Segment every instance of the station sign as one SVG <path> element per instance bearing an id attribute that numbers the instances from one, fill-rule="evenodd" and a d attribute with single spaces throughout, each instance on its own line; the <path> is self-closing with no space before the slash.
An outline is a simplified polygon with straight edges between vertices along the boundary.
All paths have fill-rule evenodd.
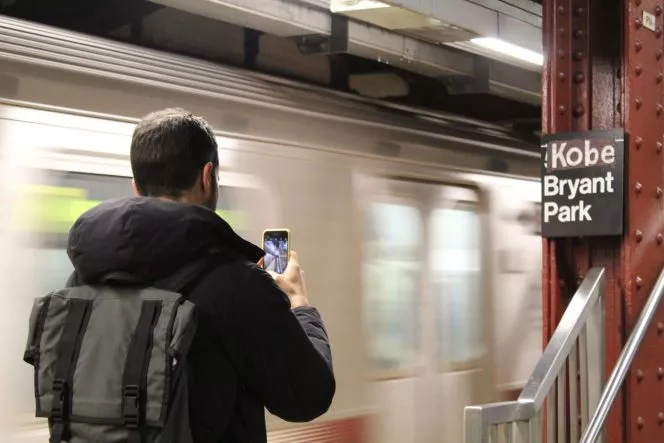
<path id="1" fill-rule="evenodd" d="M 624 228 L 624 202 L 625 132 L 621 129 L 576 133 L 558 133 L 542 137 L 542 205 L 541 216 L 543 237 L 565 237 L 622 235 Z"/>

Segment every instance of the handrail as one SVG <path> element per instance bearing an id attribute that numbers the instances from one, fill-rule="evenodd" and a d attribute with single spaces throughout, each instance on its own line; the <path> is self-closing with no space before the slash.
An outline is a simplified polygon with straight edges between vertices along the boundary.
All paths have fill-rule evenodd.
<path id="1" fill-rule="evenodd" d="M 600 298 L 603 291 L 604 277 L 604 268 L 593 268 L 588 273 L 573 297 L 551 339 L 520 396 L 518 401 L 532 401 L 537 409 L 540 409 L 546 397 L 550 391 L 557 375 L 563 367 L 567 358 L 587 319 L 590 315 L 591 309 Z"/>
<path id="2" fill-rule="evenodd" d="M 621 353 L 614 369 L 600 398 L 597 408 L 590 421 L 587 429 L 582 438 L 581 443 L 595 443 L 600 434 L 612 405 L 623 383 L 632 362 L 638 350 L 640 344 L 648 329 L 648 328 L 654 317 L 664 294 L 664 268 L 660 274 L 656 283 L 632 331 L 626 344 Z"/>
<path id="3" fill-rule="evenodd" d="M 592 268 L 587 274 L 568 306 L 560 322 L 520 396 L 516 401 L 489 404 L 478 406 L 469 406 L 465 408 L 465 443 L 489 443 L 492 426 L 506 424 L 528 424 L 528 430 L 521 429 L 528 434 L 527 441 L 533 442 L 542 440 L 539 415 L 550 392 L 554 402 L 548 401 L 550 421 L 555 421 L 556 393 L 554 387 L 557 383 L 561 398 L 564 403 L 566 363 L 573 362 L 576 375 L 577 340 L 580 344 L 578 348 L 581 356 L 581 366 L 587 365 L 586 351 L 591 351 L 593 347 L 587 347 L 585 343 L 585 329 L 594 312 L 593 308 L 599 306 L 601 312 L 601 295 L 603 291 L 605 273 L 603 268 Z M 587 419 L 589 398 L 582 399 L 582 415 Z M 570 377 L 570 386 L 576 386 L 576 377 Z M 563 432 L 566 427 L 558 418 L 559 429 Z M 584 340 L 578 339 L 584 331 Z M 549 429 L 553 428 L 554 424 L 549 422 Z M 507 432 L 511 435 L 511 427 Z"/>

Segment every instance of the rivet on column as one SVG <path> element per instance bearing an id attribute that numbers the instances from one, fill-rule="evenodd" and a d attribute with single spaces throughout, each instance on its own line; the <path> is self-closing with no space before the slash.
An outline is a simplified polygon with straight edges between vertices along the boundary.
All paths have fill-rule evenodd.
<path id="1" fill-rule="evenodd" d="M 637 29 L 641 28 L 642 24 L 641 20 L 638 18 L 636 18 L 635 21 L 635 26 Z"/>
<path id="2" fill-rule="evenodd" d="M 664 240 L 664 236 L 660 233 L 659 232 L 656 236 L 656 241 L 658 245 L 661 245 Z"/>
<path id="3" fill-rule="evenodd" d="M 662 7 L 658 5 L 657 7 L 656 5 L 655 12 L 656 16 L 660 16 L 662 13 Z"/>
<path id="4" fill-rule="evenodd" d="M 575 104 L 573 110 L 573 115 L 576 117 L 580 117 L 584 115 L 585 111 L 585 110 L 584 106 L 580 104 Z"/>
<path id="5" fill-rule="evenodd" d="M 643 140 L 642 138 L 637 136 L 635 139 L 635 146 L 637 150 L 641 148 Z"/>
<path id="6" fill-rule="evenodd" d="M 635 0 L 635 2 L 637 6 L 640 5 L 642 0 Z"/>
<path id="7" fill-rule="evenodd" d="M 637 420 L 637 428 L 640 430 L 644 427 L 645 423 L 644 419 L 642 417 L 638 417 Z"/>
<path id="8" fill-rule="evenodd" d="M 579 16 L 584 12 L 585 8 L 584 8 L 580 6 L 575 8 L 574 9 L 574 15 L 578 17 Z"/>
<path id="9" fill-rule="evenodd" d="M 639 369 L 639 370 L 636 371 L 636 378 L 639 383 L 643 380 L 644 376 L 644 375 L 643 371 Z"/>
<path id="10" fill-rule="evenodd" d="M 656 83 L 661 83 L 662 79 L 663 79 L 664 75 L 662 72 L 658 72 L 656 76 Z"/>
<path id="11" fill-rule="evenodd" d="M 664 332 L 664 323 L 660 322 L 658 322 L 657 327 L 657 334 L 661 336 Z"/>
<path id="12" fill-rule="evenodd" d="M 642 278 L 637 276 L 635 280 L 635 284 L 637 289 L 640 289 L 642 286 Z"/>
<path id="13" fill-rule="evenodd" d="M 641 183 L 637 182 L 635 186 L 635 190 L 637 194 L 641 193 L 642 189 L 643 189 L 643 185 Z"/>
<path id="14" fill-rule="evenodd" d="M 664 413 L 660 412 L 658 414 L 658 421 L 660 426 L 664 424 Z"/>
<path id="15" fill-rule="evenodd" d="M 641 51 L 641 50 L 643 46 L 641 41 L 639 40 L 638 39 L 635 43 L 635 48 L 637 52 Z"/>
<path id="16" fill-rule="evenodd" d="M 566 107 L 564 105 L 560 105 L 558 108 L 559 114 L 564 115 L 566 112 Z"/>
<path id="17" fill-rule="evenodd" d="M 640 109 L 641 108 L 643 103 L 642 99 L 637 97 L 635 100 L 636 109 Z"/>
<path id="18" fill-rule="evenodd" d="M 662 31 L 661 27 L 657 27 L 655 32 L 656 38 L 660 38 L 662 35 Z"/>
<path id="19" fill-rule="evenodd" d="M 664 191 L 661 187 L 657 187 L 656 192 L 656 198 L 659 199 L 664 195 Z"/>
<path id="20" fill-rule="evenodd" d="M 581 83 L 585 80 L 585 76 L 583 72 L 576 72 L 574 75 L 574 82 L 577 83 Z"/>
<path id="21" fill-rule="evenodd" d="M 656 59 L 659 60 L 661 59 L 663 54 L 661 49 L 657 49 L 655 55 Z"/>
<path id="22" fill-rule="evenodd" d="M 641 242 L 643 237 L 643 235 L 642 231 L 637 229 L 635 232 L 635 238 L 637 242 Z"/>
<path id="23" fill-rule="evenodd" d="M 659 380 L 662 380 L 664 377 L 664 368 L 660 367 L 658 367 L 657 373 Z"/>
<path id="24" fill-rule="evenodd" d="M 636 65 L 635 70 L 636 75 L 638 76 L 642 74 L 643 70 L 642 66 L 640 65 Z"/>
<path id="25" fill-rule="evenodd" d="M 573 31 L 573 36 L 575 39 L 579 39 L 583 37 L 584 33 L 584 31 L 580 29 L 577 29 Z"/>
<path id="26" fill-rule="evenodd" d="M 560 14 L 564 14 L 565 12 L 565 7 L 563 5 L 559 5 L 558 7 L 558 11 Z"/>
<path id="27" fill-rule="evenodd" d="M 664 110 L 664 107 L 660 104 L 658 104 L 656 109 L 656 113 L 659 117 L 661 115 Z"/>
<path id="28" fill-rule="evenodd" d="M 662 142 L 658 142 L 660 141 L 656 142 L 656 152 L 660 152 L 662 149 Z"/>
<path id="29" fill-rule="evenodd" d="M 572 57 L 574 61 L 581 61 L 584 57 L 584 53 L 580 51 L 576 51 L 578 52 L 574 52 Z"/>

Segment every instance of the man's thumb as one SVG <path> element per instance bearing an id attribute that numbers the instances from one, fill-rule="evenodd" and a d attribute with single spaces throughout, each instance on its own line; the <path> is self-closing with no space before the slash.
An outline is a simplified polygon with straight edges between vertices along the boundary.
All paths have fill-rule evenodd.
<path id="1" fill-rule="evenodd" d="M 291 251 L 289 256 L 289 260 L 294 262 L 299 263 L 298 256 L 296 252 L 295 251 Z"/>

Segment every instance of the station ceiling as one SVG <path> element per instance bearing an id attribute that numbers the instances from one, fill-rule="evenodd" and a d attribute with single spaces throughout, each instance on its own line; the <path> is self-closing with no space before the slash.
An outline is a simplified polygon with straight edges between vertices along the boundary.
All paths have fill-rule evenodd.
<path id="1" fill-rule="evenodd" d="M 527 68 L 431 41 L 408 32 L 387 29 L 352 17 L 341 20 L 328 10 L 306 4 L 325 0 L 274 1 L 275 9 L 254 15 L 240 14 L 233 7 L 252 3 L 247 0 L 99 0 L 91 2 L 84 0 L 0 0 L 0 13 L 76 31 L 133 43 L 153 48 L 244 67 L 409 105 L 456 113 L 509 126 L 535 138 L 540 128 L 540 74 L 537 69 Z M 480 2 L 501 2 L 513 9 L 513 3 L 527 2 L 531 25 L 537 23 L 535 2 L 528 0 L 476 0 Z M 195 5 L 206 6 L 224 4 L 226 9 L 196 9 Z M 332 32 L 340 27 L 345 33 L 345 43 Z M 279 14 L 290 14 L 293 20 L 279 21 Z M 338 50 L 331 51 L 329 45 L 336 45 Z"/>

